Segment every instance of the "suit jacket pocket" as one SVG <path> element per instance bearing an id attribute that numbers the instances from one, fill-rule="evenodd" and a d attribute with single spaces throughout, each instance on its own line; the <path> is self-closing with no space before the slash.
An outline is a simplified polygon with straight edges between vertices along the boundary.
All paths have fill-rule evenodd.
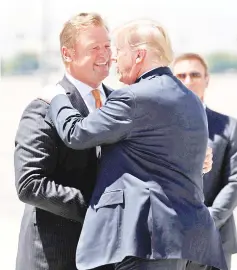
<path id="1" fill-rule="evenodd" d="M 120 189 L 116 190 L 115 190 L 103 193 L 98 202 L 94 207 L 95 210 L 98 210 L 100 208 L 106 207 L 119 205 L 124 203 L 124 190 Z"/>

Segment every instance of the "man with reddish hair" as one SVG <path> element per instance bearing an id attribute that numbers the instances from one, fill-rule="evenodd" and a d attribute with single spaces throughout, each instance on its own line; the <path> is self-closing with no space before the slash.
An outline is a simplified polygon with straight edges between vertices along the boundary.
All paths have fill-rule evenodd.
<path id="1" fill-rule="evenodd" d="M 21 201 L 25 203 L 25 208 L 20 233 L 16 266 L 16 270 L 76 270 L 75 257 L 77 244 L 81 231 L 83 221 L 96 179 L 97 166 L 96 147 L 82 151 L 75 151 L 68 148 L 63 144 L 50 120 L 46 116 L 49 106 L 46 102 L 36 98 L 27 107 L 23 113 L 16 136 L 15 146 L 15 177 L 17 193 Z M 107 27 L 100 15 L 93 13 L 80 13 L 66 22 L 60 34 L 60 48 L 63 61 L 65 65 L 65 75 L 59 83 L 62 87 L 74 106 L 85 116 L 104 103 L 106 98 L 111 91 L 101 83 L 108 76 L 111 58 L 110 41 Z"/>

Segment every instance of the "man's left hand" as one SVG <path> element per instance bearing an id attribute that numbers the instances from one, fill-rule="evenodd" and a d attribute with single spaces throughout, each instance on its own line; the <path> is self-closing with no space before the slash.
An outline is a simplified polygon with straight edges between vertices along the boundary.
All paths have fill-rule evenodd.
<path id="1" fill-rule="evenodd" d="M 212 168 L 213 161 L 213 157 L 212 148 L 210 147 L 208 147 L 206 153 L 206 155 L 203 166 L 203 172 L 204 174 L 210 172 Z"/>

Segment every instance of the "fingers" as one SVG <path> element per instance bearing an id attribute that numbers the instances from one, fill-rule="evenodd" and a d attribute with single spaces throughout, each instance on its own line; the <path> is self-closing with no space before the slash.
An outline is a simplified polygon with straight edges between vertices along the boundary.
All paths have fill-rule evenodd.
<path id="1" fill-rule="evenodd" d="M 203 166 L 203 173 L 207 173 L 211 171 L 213 162 L 213 152 L 211 147 L 208 147 L 207 150 L 205 160 Z"/>

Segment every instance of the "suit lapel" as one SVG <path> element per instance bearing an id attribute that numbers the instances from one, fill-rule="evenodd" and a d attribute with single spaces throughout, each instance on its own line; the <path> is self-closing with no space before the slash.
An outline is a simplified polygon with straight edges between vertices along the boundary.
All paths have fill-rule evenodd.
<path id="1" fill-rule="evenodd" d="M 211 112 L 211 111 L 206 105 L 206 108 L 205 108 L 207 116 L 209 116 Z"/>
<path id="2" fill-rule="evenodd" d="M 75 86 L 64 76 L 64 77 L 59 83 L 65 90 L 68 97 L 74 108 L 78 110 L 84 117 L 88 116 L 89 112 L 89 111 L 81 95 Z"/>
<path id="3" fill-rule="evenodd" d="M 108 96 L 112 93 L 113 89 L 109 87 L 104 85 L 103 83 L 102 86 L 105 93 L 106 98 L 108 98 Z"/>
<path id="4" fill-rule="evenodd" d="M 68 97 L 74 108 L 77 109 L 85 118 L 89 113 L 89 111 L 81 95 L 75 86 L 64 76 L 62 80 L 59 83 L 65 90 Z M 113 89 L 109 87 L 102 84 L 103 89 L 105 93 L 106 99 L 112 93 Z"/>

